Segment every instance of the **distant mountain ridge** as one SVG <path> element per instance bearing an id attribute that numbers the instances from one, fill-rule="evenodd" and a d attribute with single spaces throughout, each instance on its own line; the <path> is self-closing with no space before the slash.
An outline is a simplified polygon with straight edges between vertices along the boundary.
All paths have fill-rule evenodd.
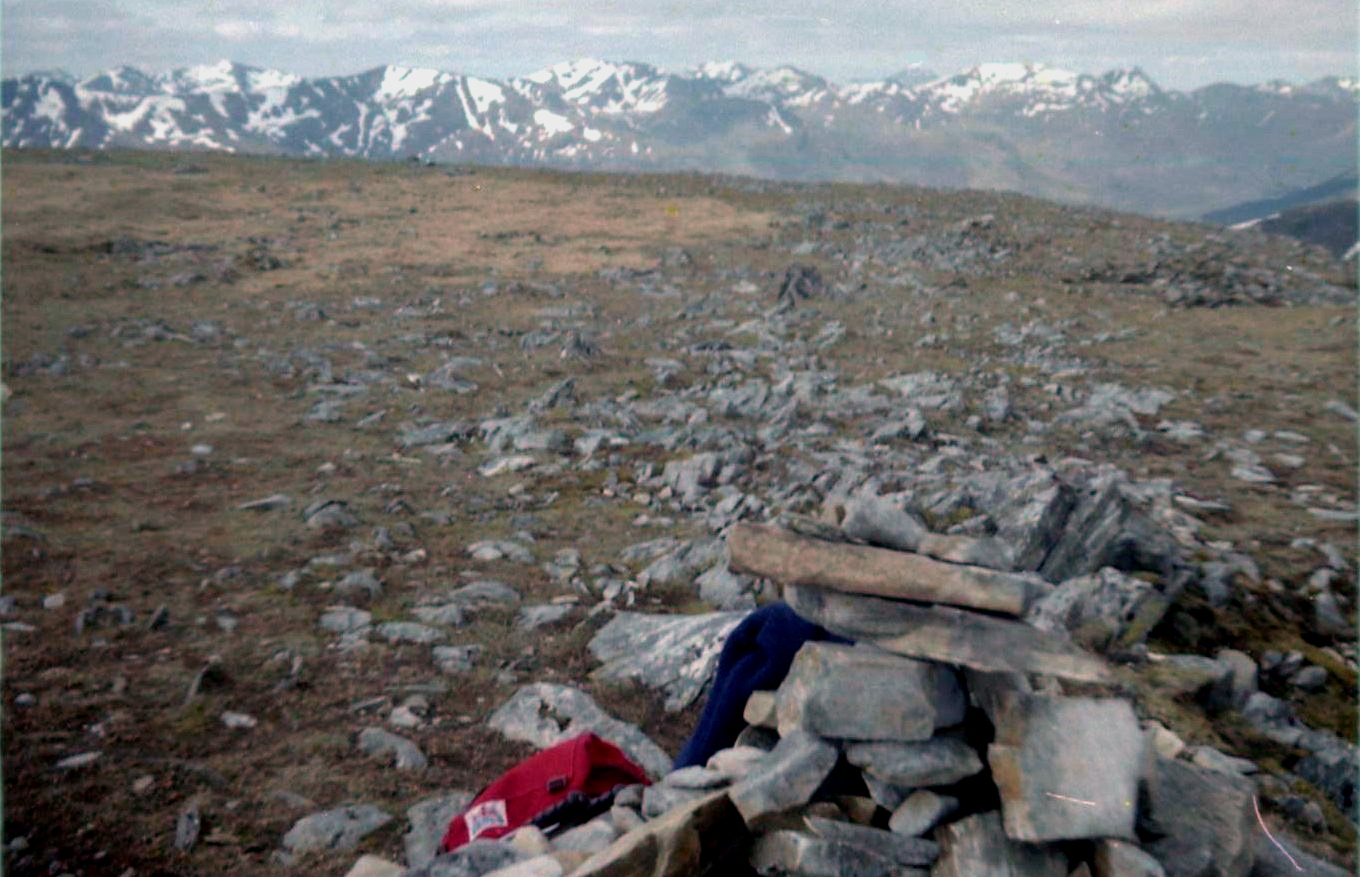
<path id="1" fill-rule="evenodd" d="M 1214 207 L 1304 186 L 1353 168 L 1359 81 L 1333 77 L 1307 84 L 1215 85 L 1187 92 L 1162 89 L 1137 67 L 1092 75 L 1035 64 L 985 64 L 943 78 L 913 67 L 880 81 L 840 85 L 794 67 L 756 68 L 733 62 L 713 62 L 671 73 L 646 64 L 582 59 L 558 64 L 525 76 L 498 80 L 438 70 L 385 66 L 346 76 L 310 78 L 226 61 L 154 75 L 125 65 L 79 80 L 59 71 L 6 79 L 0 87 L 0 128 L 6 148 L 163 148 L 393 159 L 410 158 L 635 171 L 696 170 L 803 180 L 895 181 L 938 186 L 1010 189 L 1065 201 L 1195 217 Z"/>

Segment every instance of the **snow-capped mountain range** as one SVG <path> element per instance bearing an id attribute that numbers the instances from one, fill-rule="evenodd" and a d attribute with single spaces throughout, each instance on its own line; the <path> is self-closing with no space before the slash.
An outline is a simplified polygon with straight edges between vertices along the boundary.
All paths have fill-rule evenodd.
<path id="1" fill-rule="evenodd" d="M 193 149 L 300 155 L 486 162 L 627 170 L 697 170 L 799 179 L 888 180 L 933 185 L 1003 187 L 1063 199 L 1186 215 L 1335 175 L 1352 163 L 1359 81 L 1332 77 L 1305 85 L 1211 86 L 1187 93 L 1162 89 L 1138 68 L 1083 75 L 1038 64 L 986 64 L 943 78 L 914 66 L 881 81 L 840 85 L 794 67 L 754 68 L 735 62 L 711 63 L 672 73 L 646 64 L 581 59 L 504 81 L 437 70 L 387 66 L 347 76 L 311 78 L 224 61 L 158 75 L 123 66 L 80 80 L 57 70 L 3 80 L 0 117 L 4 147 Z"/>

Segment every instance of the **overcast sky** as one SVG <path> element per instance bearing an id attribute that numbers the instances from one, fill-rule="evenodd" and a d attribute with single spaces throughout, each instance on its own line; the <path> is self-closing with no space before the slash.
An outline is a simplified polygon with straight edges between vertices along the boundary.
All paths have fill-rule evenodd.
<path id="1" fill-rule="evenodd" d="M 1186 88 L 1216 81 L 1254 83 L 1276 78 L 1297 81 L 1357 73 L 1357 7 L 1354 0 L 906 0 L 631 0 L 564 0 L 550 4 L 525 0 L 342 0 L 330 3 L 224 0 L 0 0 L 4 75 L 61 67 L 80 76 L 123 63 L 154 71 L 227 59 L 313 76 L 349 73 L 386 63 L 433 67 L 499 78 L 527 73 L 553 63 L 584 56 L 639 61 L 677 70 L 705 60 L 739 60 L 759 67 L 788 63 L 841 82 L 881 78 L 917 61 L 945 75 L 985 61 L 1039 61 L 1088 73 L 1137 64 L 1165 87 Z"/>

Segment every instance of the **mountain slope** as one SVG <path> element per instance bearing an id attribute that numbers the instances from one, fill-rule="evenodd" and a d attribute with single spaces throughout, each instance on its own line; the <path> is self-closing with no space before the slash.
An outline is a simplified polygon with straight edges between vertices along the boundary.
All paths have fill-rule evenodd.
<path id="1" fill-rule="evenodd" d="M 841 85 L 793 67 L 758 69 L 730 61 L 670 73 L 646 64 L 579 59 L 503 82 L 440 70 L 385 66 L 347 76 L 311 78 L 224 61 L 158 75 L 123 66 L 78 81 L 61 72 L 4 80 L 0 93 L 4 147 L 198 149 L 386 159 L 403 158 L 628 170 L 693 169 L 794 179 L 882 180 L 980 188 L 1006 188 L 1051 198 L 1191 217 L 1210 207 L 1308 184 L 1353 168 L 1357 82 L 1334 78 L 1300 86 L 1276 82 L 1257 87 L 1217 85 L 1190 92 L 1165 91 L 1137 68 L 1081 75 L 1040 64 L 985 64 L 943 78 L 913 67 L 882 81 Z"/>

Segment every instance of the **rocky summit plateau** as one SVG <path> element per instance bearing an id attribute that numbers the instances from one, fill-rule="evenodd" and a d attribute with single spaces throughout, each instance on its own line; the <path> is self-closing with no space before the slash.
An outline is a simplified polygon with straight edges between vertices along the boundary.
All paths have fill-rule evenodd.
<path id="1" fill-rule="evenodd" d="M 1250 227 L 1234 231 L 995 192 L 687 174 L 637 174 L 193 153 L 7 148 L 3 181 L 3 658 L 4 868 L 11 874 L 253 874 L 448 877 L 664 874 L 1253 877 L 1352 874 L 1356 865 L 1356 275 L 1333 251 Z M 621 790 L 606 813 L 561 834 L 528 829 L 441 853 L 443 831 L 486 784 L 536 751 L 587 730 L 617 744 L 653 781 Z M 673 769 L 709 698 L 722 645 L 751 612 L 779 601 L 839 638 L 802 644 L 784 678 L 744 700 L 740 737 L 702 763 Z"/>

